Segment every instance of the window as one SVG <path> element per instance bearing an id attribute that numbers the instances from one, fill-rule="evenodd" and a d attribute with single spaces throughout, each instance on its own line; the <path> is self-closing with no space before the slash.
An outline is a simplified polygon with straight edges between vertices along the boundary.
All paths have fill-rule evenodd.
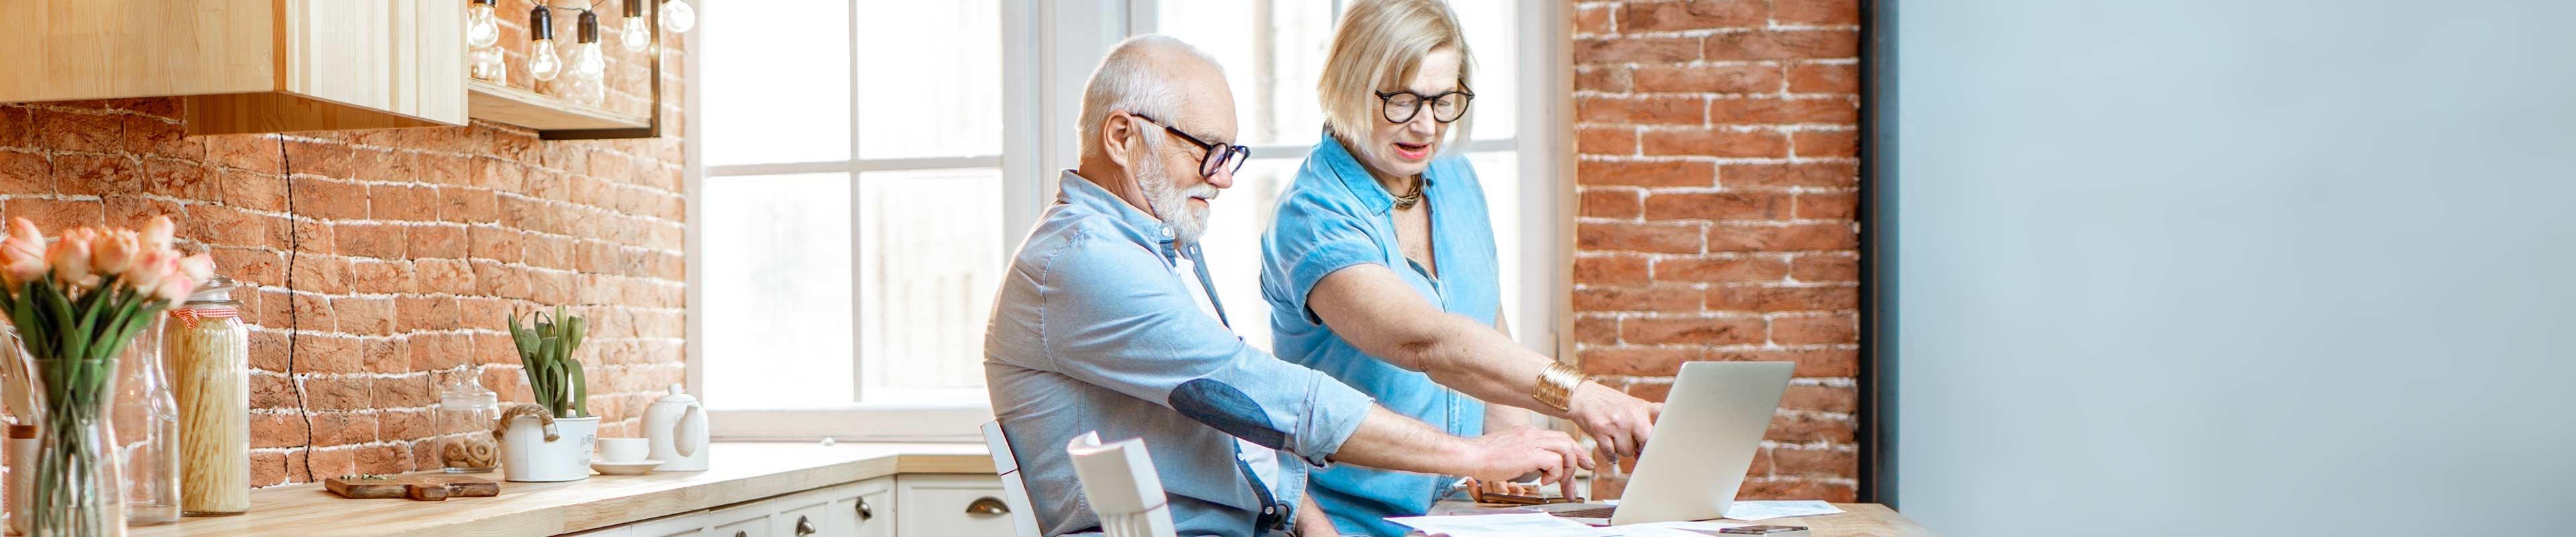
<path id="1" fill-rule="evenodd" d="M 1053 174 L 1074 163 L 1073 133 L 1082 82 L 1105 49 L 1127 34 L 1161 30 L 1199 46 L 1225 63 L 1241 112 L 1242 138 L 1259 156 L 1238 175 L 1238 186 L 1218 201 L 1208 259 L 1238 334 L 1268 348 L 1267 308 L 1258 292 L 1259 240 L 1277 199 L 1322 128 L 1313 88 L 1336 15 L 1336 1 L 1196 2 L 1145 0 L 995 0 L 952 2 L 893 0 L 707 0 L 689 48 L 685 122 L 690 168 L 691 382 L 711 410 L 716 434 L 728 438 L 967 438 L 990 414 L 983 388 L 982 333 L 1008 252 L 1053 195 Z M 1543 0 L 1453 0 L 1477 52 L 1477 138 L 1468 148 L 1488 193 L 1503 259 L 1523 259 L 1524 238 L 1549 240 L 1557 230 L 1522 207 L 1518 121 L 1522 55 L 1514 44 L 1515 9 L 1562 4 Z M 1521 340 L 1552 337 L 1554 315 L 1522 307 L 1524 267 L 1562 262 L 1552 258 L 1504 266 L 1504 301 Z"/>
<path id="2" fill-rule="evenodd" d="M 1253 147 L 1255 157 L 1235 178 L 1237 184 L 1214 202 L 1206 255 L 1227 315 L 1240 335 L 1259 348 L 1269 348 L 1269 304 L 1261 297 L 1259 237 L 1273 219 L 1275 206 L 1312 146 L 1322 139 L 1323 118 L 1316 89 L 1341 3 L 1335 0 L 1272 0 L 1265 2 L 1159 2 L 1153 31 L 1172 35 L 1201 48 L 1225 66 L 1228 82 L 1235 94 L 1241 143 Z M 1523 236 L 1516 151 L 1518 56 L 1513 37 L 1515 2 L 1504 0 L 1452 0 L 1451 5 L 1468 32 L 1469 48 L 1474 52 L 1475 130 L 1467 153 L 1487 194 L 1500 260 L 1522 259 Z M 1552 332 L 1551 316 L 1521 315 L 1521 286 L 1502 285 L 1503 306 L 1516 336 Z M 1501 266 L 1501 282 L 1520 282 L 1523 266 L 1507 262 Z"/>
<path id="3" fill-rule="evenodd" d="M 753 4 L 710 3 L 696 56 L 698 151 L 696 286 L 701 392 L 715 409 L 818 410 L 897 406 L 982 406 L 981 329 L 1001 267 L 1001 75 L 998 3 L 885 0 L 796 0 Z"/>

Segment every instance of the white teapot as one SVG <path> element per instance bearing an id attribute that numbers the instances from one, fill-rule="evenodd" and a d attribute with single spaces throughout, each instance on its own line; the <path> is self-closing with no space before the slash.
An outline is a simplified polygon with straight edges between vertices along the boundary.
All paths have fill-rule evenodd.
<path id="1" fill-rule="evenodd" d="M 664 461 L 653 471 L 700 471 L 708 469 L 709 435 L 705 410 L 694 397 L 685 393 L 681 384 L 673 384 L 668 388 L 669 394 L 658 399 L 648 407 L 643 420 L 645 434 L 649 440 L 649 459 Z"/>

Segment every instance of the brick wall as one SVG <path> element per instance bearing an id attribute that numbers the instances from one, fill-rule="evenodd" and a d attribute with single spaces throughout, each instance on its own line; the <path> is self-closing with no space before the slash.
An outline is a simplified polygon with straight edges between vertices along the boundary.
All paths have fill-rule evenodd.
<path id="1" fill-rule="evenodd" d="M 151 215 L 169 214 L 180 223 L 179 237 L 209 243 L 222 273 L 257 286 L 236 292 L 251 328 L 252 483 L 269 486 L 353 473 L 391 473 L 437 466 L 428 445 L 437 390 L 458 375 L 476 375 L 507 402 L 530 400 L 505 325 L 505 316 L 559 304 L 590 319 L 593 334 L 579 356 L 589 371 L 590 409 L 603 417 L 602 436 L 636 436 L 640 412 L 663 386 L 682 381 L 685 330 L 680 139 L 540 142 L 531 131 L 503 125 L 257 135 L 182 136 L 178 98 L 0 105 L 0 217 L 28 217 L 49 230 L 75 225 L 133 226 Z M 640 55 L 612 59 L 612 106 L 642 111 L 650 100 Z M 663 77 L 665 118 L 679 117 L 677 60 Z M 503 1 L 503 16 L 522 45 L 528 3 Z M 570 41 L 572 16 L 561 16 L 559 35 Z M 513 72 L 514 86 L 529 86 L 523 72 Z"/>
<path id="2" fill-rule="evenodd" d="M 1855 444 L 1857 341 L 1857 204 L 1858 12 L 1856 0 L 1579 1 L 1573 21 L 1579 200 L 1573 303 L 1578 357 L 1584 368 L 1641 397 L 1662 398 L 1681 362 L 1704 360 L 1797 362 L 1796 376 L 1764 440 L 1741 497 L 1852 500 L 1859 456 Z"/>

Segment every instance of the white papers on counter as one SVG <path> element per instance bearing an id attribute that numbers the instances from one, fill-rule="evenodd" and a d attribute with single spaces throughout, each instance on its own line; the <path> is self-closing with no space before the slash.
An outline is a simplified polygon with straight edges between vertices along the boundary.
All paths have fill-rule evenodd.
<path id="1" fill-rule="evenodd" d="M 1593 527 L 1579 522 L 1542 513 L 1513 513 L 1505 514 L 1408 517 L 1391 517 L 1386 520 L 1414 528 L 1428 535 L 1444 535 L 1450 537 L 1707 537 L 1707 534 L 1688 531 L 1705 527 L 1710 529 L 1743 525 L 1720 523 L 1669 523 L 1603 527 Z"/>
<path id="2" fill-rule="evenodd" d="M 1735 501 L 1726 513 L 1725 519 L 1753 521 L 1777 518 L 1811 516 L 1842 513 L 1841 509 L 1832 506 L 1825 501 L 1804 500 L 1800 501 Z"/>
<path id="3" fill-rule="evenodd" d="M 1482 537 L 1508 535 L 1546 535 L 1552 537 L 1586 537 L 1590 536 L 1555 532 L 1597 529 L 1582 523 L 1543 513 L 1510 513 L 1504 514 L 1401 517 L 1387 517 L 1388 521 L 1414 528 L 1428 535 L 1448 535 L 1454 537 Z"/>

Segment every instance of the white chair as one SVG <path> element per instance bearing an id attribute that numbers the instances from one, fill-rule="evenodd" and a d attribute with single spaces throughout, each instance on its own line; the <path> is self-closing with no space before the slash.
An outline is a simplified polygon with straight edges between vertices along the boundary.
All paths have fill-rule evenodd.
<path id="1" fill-rule="evenodd" d="M 1105 537 L 1175 537 L 1176 531 L 1158 474 L 1141 439 L 1129 439 L 1106 445 L 1099 444 L 1097 432 L 1088 432 L 1071 441 L 1066 448 L 1081 482 L 1085 498 L 1101 520 Z"/>
<path id="2" fill-rule="evenodd" d="M 1041 530 L 1034 516 L 1035 511 L 1028 496 L 1025 482 L 1019 472 L 1019 465 L 998 421 L 992 421 L 980 426 L 1004 490 L 1004 498 L 1014 524 L 1016 537 L 1041 537 Z"/>

